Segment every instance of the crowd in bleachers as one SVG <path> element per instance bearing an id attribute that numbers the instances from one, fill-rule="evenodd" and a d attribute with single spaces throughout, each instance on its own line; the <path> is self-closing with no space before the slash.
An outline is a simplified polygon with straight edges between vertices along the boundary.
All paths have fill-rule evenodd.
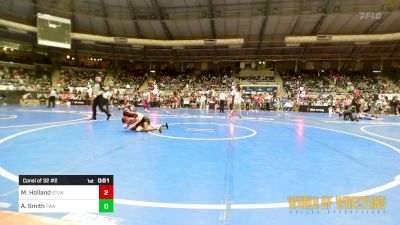
<path id="1" fill-rule="evenodd" d="M 276 110 L 285 111 L 300 110 L 302 106 L 319 106 L 328 107 L 332 110 L 343 108 L 343 104 L 346 100 L 351 101 L 355 111 L 359 113 L 362 109 L 376 113 L 394 113 L 399 111 L 392 108 L 398 108 L 397 103 L 397 98 L 391 99 L 378 94 L 400 93 L 399 86 L 391 84 L 381 77 L 371 73 L 361 73 L 357 72 L 341 73 L 330 72 L 326 73 L 308 72 L 295 73 L 291 71 L 280 73 L 283 80 L 284 93 L 281 95 L 276 92 L 272 93 L 251 93 L 243 94 L 243 109 L 248 110 Z M 161 91 L 159 95 L 155 94 L 152 101 L 163 107 L 213 108 L 218 106 L 218 93 L 225 92 L 229 97 L 230 87 L 235 84 L 232 79 L 225 75 L 218 76 L 205 73 L 198 76 L 192 76 L 188 77 L 183 75 L 173 77 L 168 75 L 160 77 L 154 82 L 158 84 Z M 162 90 L 168 90 L 173 91 L 168 94 L 163 95 Z M 152 85 L 151 90 L 158 85 Z"/>
<path id="2" fill-rule="evenodd" d="M 60 70 L 60 78 L 58 82 L 59 86 L 66 91 L 71 87 L 88 87 L 93 82 L 96 75 L 100 75 L 103 76 L 102 72 L 94 71 L 78 71 L 71 69 Z"/>
<path id="3" fill-rule="evenodd" d="M 244 110 L 268 110 L 289 111 L 298 110 L 303 106 L 322 106 L 331 108 L 331 110 L 342 108 L 345 101 L 351 101 L 355 111 L 359 112 L 365 110 L 376 113 L 396 113 L 393 107 L 397 108 L 396 98 L 392 99 L 377 96 L 381 93 L 400 93 L 399 87 L 395 85 L 391 85 L 384 79 L 374 74 L 348 73 L 314 73 L 310 72 L 294 73 L 289 71 L 281 74 L 283 81 L 284 91 L 282 95 L 276 92 L 270 93 L 243 93 L 243 102 L 242 106 Z M 150 101 L 156 106 L 170 108 L 218 109 L 218 95 L 223 91 L 229 96 L 231 88 L 235 83 L 231 76 L 225 75 L 213 75 L 207 71 L 196 76 L 179 75 L 164 73 L 160 73 L 156 79 L 149 84 L 148 94 L 151 96 Z M 144 94 L 140 93 L 131 98 L 139 104 Z M 230 103 L 230 98 L 229 98 L 227 103 L 228 107 Z"/>
<path id="4" fill-rule="evenodd" d="M 0 65 L 0 90 L 21 91 L 33 91 L 37 92 L 44 91 L 48 91 L 51 86 L 51 72 L 49 68 L 39 67 L 41 66 L 36 66 L 35 68 L 29 69 L 17 67 L 3 66 Z"/>
<path id="5" fill-rule="evenodd" d="M 210 71 L 205 71 L 194 74 L 195 70 L 188 68 L 184 73 L 179 75 L 174 71 L 168 70 L 172 73 L 165 71 L 156 74 L 155 80 L 150 82 L 149 89 L 155 95 L 153 100 L 155 104 L 164 107 L 168 107 L 201 108 L 206 108 L 210 103 L 213 105 L 218 101 L 217 97 L 217 93 L 223 91 L 228 91 L 233 83 L 232 74 L 228 70 L 224 70 L 225 74 L 217 74 Z"/>
<path id="6" fill-rule="evenodd" d="M 84 100 L 89 100 L 90 98 L 91 87 L 93 86 L 94 82 L 96 76 L 101 76 L 105 86 L 112 90 L 128 89 L 130 92 L 138 90 L 143 83 L 147 78 L 147 72 L 143 70 L 128 71 L 128 70 L 121 71 L 116 74 L 111 75 L 109 79 L 107 79 L 106 72 L 98 70 L 75 70 L 71 69 L 61 70 L 60 79 L 58 82 L 58 84 L 61 89 L 63 93 L 63 99 Z"/>
<path id="7" fill-rule="evenodd" d="M 57 83 L 61 100 L 90 100 L 91 87 L 93 86 L 95 76 L 101 76 L 105 85 L 113 91 L 112 102 L 118 103 L 125 99 L 140 104 L 142 99 L 150 96 L 149 100 L 155 105 L 162 107 L 207 108 L 212 109 L 218 108 L 219 94 L 224 91 L 229 97 L 231 87 L 242 81 L 228 71 L 221 73 L 216 73 L 212 71 L 199 71 L 189 68 L 184 72 L 179 73 L 175 70 L 168 67 L 163 70 L 159 70 L 151 76 L 147 70 L 132 70 L 126 69 L 114 74 L 102 70 L 69 68 L 60 69 L 60 78 Z M 333 72 L 298 72 L 288 71 L 279 73 L 283 82 L 283 93 L 243 93 L 243 110 L 298 110 L 302 106 L 323 106 L 335 108 L 340 108 L 345 99 L 351 100 L 356 112 L 366 108 L 379 113 L 395 113 L 397 107 L 396 98 L 393 100 L 380 94 L 400 94 L 400 79 L 389 80 L 373 73 L 349 72 L 343 73 Z M 51 85 L 51 67 L 37 66 L 24 68 L 7 66 L 0 66 L 0 90 L 36 92 L 49 92 Z M 139 89 L 147 80 L 151 81 L 145 85 L 146 91 L 138 93 Z M 256 78 L 261 82 L 265 78 Z"/>
<path id="8" fill-rule="evenodd" d="M 395 86 L 391 86 L 383 79 L 373 74 L 349 73 L 345 74 L 333 73 L 323 75 L 318 73 L 296 73 L 288 72 L 281 74 L 283 80 L 284 90 L 286 96 L 292 97 L 298 93 L 304 91 L 309 96 L 315 96 L 319 98 L 326 98 L 327 96 L 338 95 L 345 95 L 349 93 L 362 93 L 366 95 L 372 95 L 382 93 L 390 93 L 398 91 Z"/>
<path id="9" fill-rule="evenodd" d="M 160 76 L 156 76 L 155 82 L 161 90 L 177 91 L 179 92 L 183 90 L 189 91 L 193 91 L 212 90 L 210 89 L 219 90 L 224 90 L 230 87 L 232 83 L 232 78 L 231 74 L 216 74 L 209 72 L 203 72 L 196 76 L 189 74 L 184 73 L 179 75 L 175 75 L 167 74 Z"/>
<path id="10" fill-rule="evenodd" d="M 138 90 L 148 77 L 148 73 L 146 70 L 142 70 L 138 69 L 139 70 L 126 70 L 119 72 L 113 76 L 113 79 L 107 84 L 105 85 L 109 85 L 112 88 L 118 88 L 116 89 L 124 88 L 136 90 Z"/>
<path id="11" fill-rule="evenodd" d="M 397 99 L 391 99 L 380 96 L 382 94 L 400 93 L 400 89 L 398 85 L 391 84 L 381 77 L 376 74 L 372 73 L 350 72 L 344 73 L 331 72 L 323 74 L 312 72 L 307 72 L 295 73 L 290 71 L 281 73 L 284 86 L 284 95 L 286 98 L 293 99 L 297 105 L 328 106 L 334 108 L 342 108 L 345 100 L 351 101 L 354 107 L 356 112 L 363 111 L 359 109 L 367 109 L 367 111 L 371 111 L 379 113 L 395 113 L 396 110 L 391 109 L 390 105 L 396 104 Z M 398 106 L 392 106 L 396 108 Z"/>

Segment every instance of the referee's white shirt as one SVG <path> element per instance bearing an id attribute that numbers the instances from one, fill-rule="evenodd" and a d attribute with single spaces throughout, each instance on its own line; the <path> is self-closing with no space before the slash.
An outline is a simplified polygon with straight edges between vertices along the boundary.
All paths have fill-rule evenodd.
<path id="1" fill-rule="evenodd" d="M 223 92 L 219 94 L 219 100 L 226 100 L 226 96 L 227 97 L 225 93 Z"/>

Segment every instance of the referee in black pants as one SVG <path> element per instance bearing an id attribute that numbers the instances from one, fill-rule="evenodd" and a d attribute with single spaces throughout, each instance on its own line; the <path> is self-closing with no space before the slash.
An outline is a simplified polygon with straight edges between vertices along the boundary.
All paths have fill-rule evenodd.
<path id="1" fill-rule="evenodd" d="M 224 113 L 225 105 L 226 103 L 226 99 L 227 95 L 223 92 L 222 91 L 219 95 L 219 107 L 220 113 Z"/>
<path id="2" fill-rule="evenodd" d="M 52 89 L 49 95 L 48 103 L 48 107 L 49 109 L 51 105 L 52 109 L 54 109 L 55 105 L 56 97 L 57 97 L 57 93 L 55 89 Z"/>
<path id="3" fill-rule="evenodd" d="M 93 93 L 92 98 L 93 96 L 92 111 L 92 116 L 91 120 L 96 120 L 96 112 L 97 106 L 99 107 L 100 111 L 104 112 L 107 116 L 107 119 L 108 121 L 112 114 L 108 111 L 109 110 L 104 109 L 104 102 L 105 102 L 103 97 L 104 91 L 104 85 L 101 81 L 101 77 L 100 76 L 96 76 L 95 80 L 96 82 L 94 85 L 93 89 Z"/>

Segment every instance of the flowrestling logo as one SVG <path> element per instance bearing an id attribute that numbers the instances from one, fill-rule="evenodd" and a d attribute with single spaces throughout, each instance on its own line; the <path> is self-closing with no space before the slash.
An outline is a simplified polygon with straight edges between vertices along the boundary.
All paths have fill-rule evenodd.
<path id="1" fill-rule="evenodd" d="M 362 20 L 380 20 L 382 17 L 382 12 L 359 12 L 360 17 L 358 17 Z"/>

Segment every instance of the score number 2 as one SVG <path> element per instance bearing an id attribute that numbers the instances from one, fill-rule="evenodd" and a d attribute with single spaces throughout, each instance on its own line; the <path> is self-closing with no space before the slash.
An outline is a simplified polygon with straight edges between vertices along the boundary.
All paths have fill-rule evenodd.
<path id="1" fill-rule="evenodd" d="M 99 198 L 102 199 L 113 199 L 114 195 L 113 197 L 113 186 L 111 185 L 100 185 L 99 188 Z"/>

